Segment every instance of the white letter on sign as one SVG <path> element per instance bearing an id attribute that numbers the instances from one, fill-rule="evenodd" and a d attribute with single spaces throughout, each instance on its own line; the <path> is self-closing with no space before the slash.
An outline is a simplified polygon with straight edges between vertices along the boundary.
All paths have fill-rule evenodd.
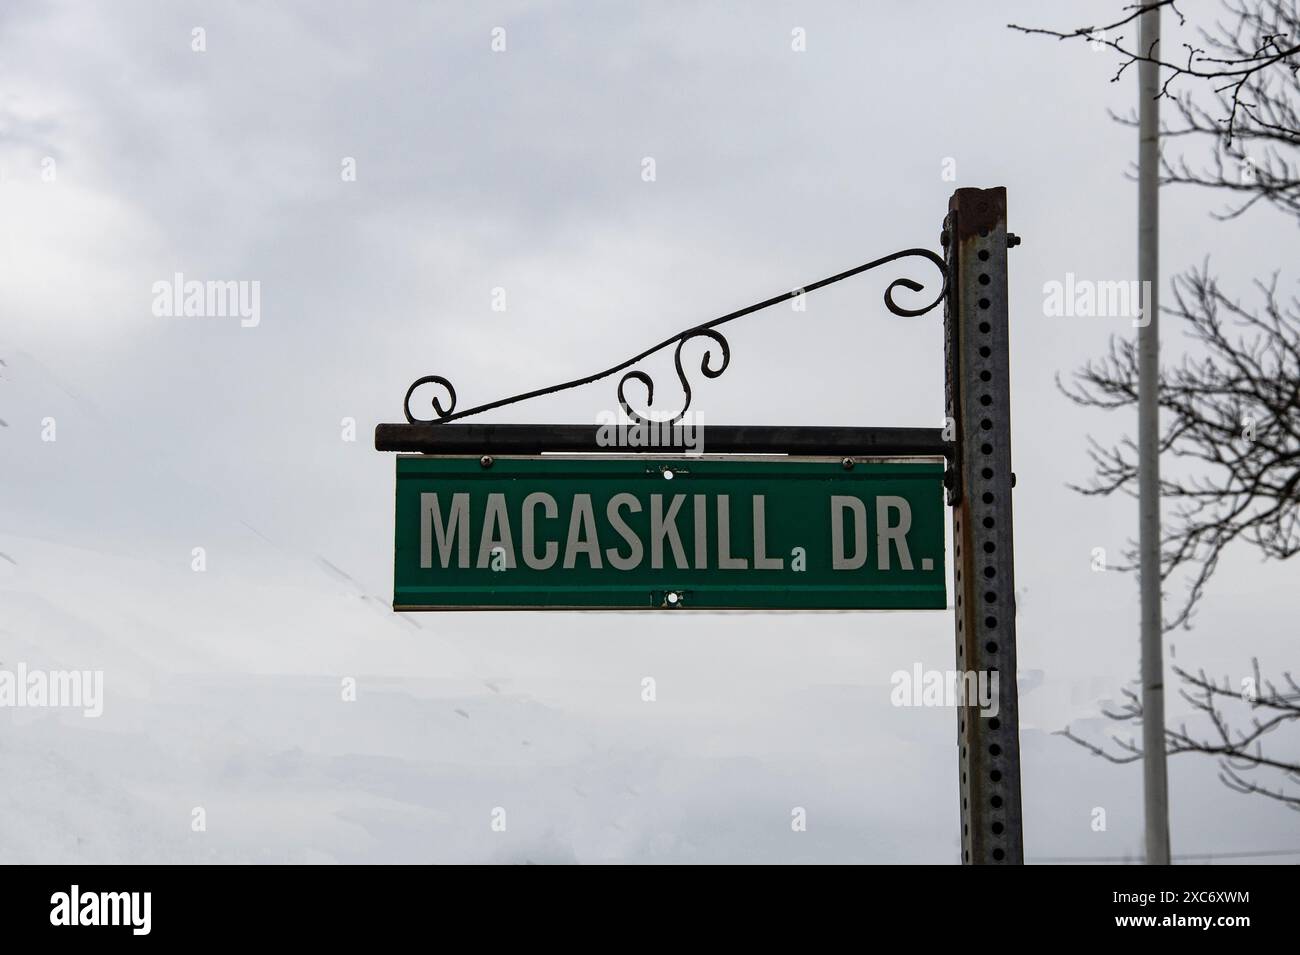
<path id="1" fill-rule="evenodd" d="M 577 554 L 582 553 L 587 555 L 590 567 L 594 569 L 600 569 L 602 565 L 591 494 L 575 494 L 569 525 L 563 564 L 564 569 L 575 569 Z"/>
<path id="2" fill-rule="evenodd" d="M 765 495 L 754 495 L 753 503 L 754 568 L 759 569 L 774 569 L 779 570 L 783 568 L 784 562 L 782 558 L 776 557 L 770 558 L 766 556 Z"/>
<path id="3" fill-rule="evenodd" d="M 888 541 L 892 540 L 898 550 L 900 567 L 904 570 L 912 570 L 913 566 L 905 536 L 910 528 L 912 517 L 909 503 L 905 498 L 893 496 L 881 496 L 876 498 L 878 568 L 882 570 L 890 569 L 889 560 Z M 900 517 L 898 526 L 890 526 L 888 520 L 889 510 L 898 510 Z"/>
<path id="4" fill-rule="evenodd" d="M 642 543 L 625 521 L 620 513 L 620 508 L 625 507 L 632 513 L 641 512 L 641 504 L 635 496 L 629 493 L 618 493 L 609 500 L 607 507 L 607 519 L 611 526 L 628 544 L 629 552 L 626 557 L 621 556 L 617 548 L 613 547 L 606 549 L 606 556 L 610 565 L 619 570 L 633 570 L 640 564 L 643 556 L 643 548 Z"/>
<path id="5" fill-rule="evenodd" d="M 677 569 L 688 567 L 682 541 L 677 526 L 677 515 L 685 499 L 685 494 L 673 495 L 666 514 L 663 507 L 663 494 L 651 494 L 651 503 L 650 544 L 652 569 L 662 569 L 664 565 L 664 539 L 668 540 Z"/>
<path id="6" fill-rule="evenodd" d="M 556 501 L 550 494 L 543 492 L 533 492 L 525 497 L 522 507 L 522 545 L 524 562 L 530 568 L 536 570 L 546 570 L 554 564 L 558 556 L 558 542 L 548 541 L 545 546 L 543 556 L 539 558 L 535 554 L 534 536 L 536 504 L 542 504 L 546 518 L 556 519 L 558 509 Z"/>
<path id="7" fill-rule="evenodd" d="M 718 563 L 719 569 L 746 569 L 748 565 L 748 559 L 741 557 L 732 557 L 730 553 L 730 538 L 729 495 L 724 494 L 717 497 Z"/>
<path id="8" fill-rule="evenodd" d="M 506 506 L 505 495 L 501 493 L 489 493 L 487 499 L 484 521 L 480 538 L 480 545 L 477 564 L 478 568 L 486 568 L 498 548 L 504 553 L 504 567 L 509 570 L 516 566 L 512 537 Z"/>
<path id="9" fill-rule="evenodd" d="M 865 506 L 861 499 L 851 496 L 832 495 L 830 499 L 831 504 L 832 570 L 856 570 L 864 565 L 867 557 L 865 544 L 866 540 L 866 515 Z M 845 552 L 843 512 L 845 508 L 852 510 L 853 514 L 855 553 L 852 557 L 846 556 Z"/>
<path id="10" fill-rule="evenodd" d="M 447 523 L 444 527 L 436 493 L 425 492 L 420 495 L 421 528 L 420 547 L 420 567 L 432 568 L 432 536 L 436 532 L 441 567 L 446 568 L 450 559 L 452 545 L 459 533 L 458 567 L 466 569 L 469 565 L 469 493 L 454 493 Z"/>

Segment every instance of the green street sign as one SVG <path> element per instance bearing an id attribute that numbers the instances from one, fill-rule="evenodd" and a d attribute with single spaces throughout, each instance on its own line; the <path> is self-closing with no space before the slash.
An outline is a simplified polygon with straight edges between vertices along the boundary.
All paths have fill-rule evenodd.
<path id="1" fill-rule="evenodd" d="M 396 462 L 394 610 L 481 609 L 945 609 L 943 464 L 929 460 L 858 461 L 850 469 L 833 459 L 635 456 L 490 458 L 400 455 Z"/>

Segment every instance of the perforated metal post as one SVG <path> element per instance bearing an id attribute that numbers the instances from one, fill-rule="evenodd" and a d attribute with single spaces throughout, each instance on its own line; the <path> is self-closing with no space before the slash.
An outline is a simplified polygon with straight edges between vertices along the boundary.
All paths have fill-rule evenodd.
<path id="1" fill-rule="evenodd" d="M 986 715 L 977 704 L 958 706 L 958 732 L 962 861 L 966 864 L 1021 864 L 1023 859 L 1013 557 L 1009 377 L 1007 258 L 1009 246 L 1018 241 L 1006 231 L 1006 189 L 958 189 L 951 198 L 944 233 L 950 285 L 945 310 L 947 413 L 956 431 L 948 492 L 953 514 L 954 584 L 957 670 L 998 675 L 997 716 Z"/>

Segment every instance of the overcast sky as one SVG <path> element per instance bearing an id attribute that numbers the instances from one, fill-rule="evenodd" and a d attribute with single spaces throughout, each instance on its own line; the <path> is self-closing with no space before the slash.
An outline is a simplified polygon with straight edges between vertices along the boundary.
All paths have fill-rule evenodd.
<path id="1" fill-rule="evenodd" d="M 1136 422 L 1072 407 L 1053 382 L 1133 328 L 1126 319 L 1045 317 L 1044 282 L 1135 278 L 1135 134 L 1107 117 L 1136 103 L 1136 74 L 1114 84 L 1111 54 L 1008 32 L 1008 21 L 1067 27 L 1097 19 L 1098 3 L 912 3 L 67 3 L 7 0 L 0 20 L 0 664 L 105 670 L 105 715 L 97 721 L 62 712 L 1 713 L 0 861 L 957 861 L 955 713 L 889 705 L 891 672 L 954 666 L 951 612 L 793 615 L 391 614 L 393 457 L 372 450 L 373 425 L 401 419 L 406 385 L 425 373 L 451 378 L 463 407 L 592 372 L 715 315 L 908 246 L 933 248 L 954 187 L 1006 185 L 1012 230 L 1025 240 L 1010 256 L 1013 441 L 1026 856 L 1137 856 L 1141 845 L 1140 767 L 1111 767 L 1051 733 L 1068 725 L 1102 740 L 1099 709 L 1137 675 L 1137 584 L 1128 574 L 1091 571 L 1094 547 L 1118 559 L 1137 522 L 1131 499 L 1083 499 L 1065 486 L 1087 478 L 1086 435 L 1114 440 Z M 940 426 L 943 408 L 941 316 L 894 318 L 880 300 L 891 275 L 874 273 L 810 296 L 804 315 L 777 308 L 731 325 L 732 366 L 720 379 L 695 383 L 695 406 L 709 423 Z M 1239 680 L 1255 655 L 1274 673 L 1295 663 L 1295 573 L 1237 549 L 1223 562 L 1192 630 L 1172 638 L 1171 660 Z M 1212 222 L 1215 196 L 1165 191 L 1161 243 L 1166 275 L 1205 259 L 1245 297 L 1250 277 L 1295 264 L 1295 227 L 1261 210 L 1228 225 Z M 1219 785 L 1213 765 L 1184 755 L 1170 764 L 1173 853 L 1300 848 L 1295 815 Z M 260 321 L 155 316 L 153 284 L 185 278 L 260 282 Z M 487 415 L 494 421 L 591 421 L 617 400 L 610 381 Z M 1184 349 L 1174 324 L 1165 329 L 1166 360 Z M 808 808 L 808 832 L 789 831 L 793 806 Z M 488 828 L 495 806 L 510 810 L 508 832 Z M 358 680 L 357 702 L 339 702 L 344 677 Z M 658 702 L 641 702 L 642 677 L 656 678 Z M 205 548 L 207 571 L 191 570 L 193 547 Z"/>

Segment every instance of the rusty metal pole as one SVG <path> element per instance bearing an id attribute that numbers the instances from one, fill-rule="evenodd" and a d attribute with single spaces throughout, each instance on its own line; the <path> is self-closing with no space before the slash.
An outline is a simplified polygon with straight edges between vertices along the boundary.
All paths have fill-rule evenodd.
<path id="1" fill-rule="evenodd" d="M 945 306 L 946 399 L 954 443 L 948 493 L 953 515 L 954 587 L 957 670 L 997 677 L 997 715 L 968 699 L 958 707 L 958 733 L 962 862 L 966 864 L 1022 864 L 1023 856 L 1013 556 L 1010 426 L 1007 260 L 1009 247 L 1019 242 L 1007 232 L 1005 188 L 958 190 L 951 196 L 944 234 L 950 288 Z"/>

